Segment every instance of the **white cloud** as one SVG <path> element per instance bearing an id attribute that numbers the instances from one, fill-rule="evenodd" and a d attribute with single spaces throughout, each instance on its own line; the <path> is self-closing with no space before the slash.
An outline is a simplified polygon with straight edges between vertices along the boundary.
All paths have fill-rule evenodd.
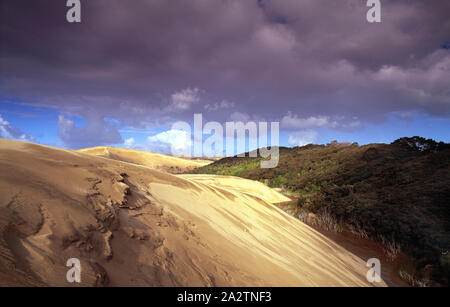
<path id="1" fill-rule="evenodd" d="M 329 127 L 334 128 L 338 126 L 338 123 L 335 121 L 331 121 L 329 117 L 325 116 L 313 116 L 306 118 L 299 118 L 296 114 L 292 114 L 292 112 L 288 112 L 281 120 L 281 126 L 285 128 L 292 129 L 304 129 L 316 127 L 316 128 Z"/>
<path id="2" fill-rule="evenodd" d="M 124 144 L 124 146 L 130 148 L 134 147 L 135 143 L 135 140 L 132 136 L 131 138 L 125 139 Z"/>
<path id="3" fill-rule="evenodd" d="M 13 138 L 10 132 L 9 131 L 10 126 L 9 122 L 5 121 L 0 114 L 0 135 L 2 138 L 11 139 Z"/>
<path id="4" fill-rule="evenodd" d="M 316 131 L 310 130 L 305 130 L 303 131 L 299 131 L 291 133 L 288 137 L 288 141 L 289 145 L 294 146 L 303 146 L 308 144 L 312 144 L 316 142 L 318 137 L 318 133 Z"/>
<path id="5" fill-rule="evenodd" d="M 24 133 L 18 129 L 12 126 L 11 125 L 8 121 L 4 120 L 0 114 L 0 138 L 11 139 L 25 141 L 32 141 L 34 138 L 31 136 L 29 136 Z"/>
<path id="6" fill-rule="evenodd" d="M 165 154 L 184 155 L 190 155 L 191 151 L 192 141 L 190 137 L 190 134 L 185 131 L 181 130 L 175 130 L 171 130 L 165 131 L 153 136 L 148 136 L 146 148 L 147 147 L 149 151 L 161 153 Z"/>
<path id="7" fill-rule="evenodd" d="M 350 117 L 340 116 L 329 117 L 327 116 L 312 116 L 305 118 L 300 118 L 295 114 L 288 112 L 281 120 L 281 127 L 287 129 L 297 130 L 301 130 L 313 128 L 328 128 L 342 130 L 347 131 L 351 131 L 362 127 L 363 125 L 361 121 L 356 116 L 349 118 Z"/>
<path id="8" fill-rule="evenodd" d="M 168 108 L 168 111 L 184 111 L 190 109 L 192 105 L 196 103 L 200 100 L 199 95 L 199 91 L 201 91 L 197 88 L 187 88 L 180 91 L 176 92 L 171 95 L 171 103 Z"/>

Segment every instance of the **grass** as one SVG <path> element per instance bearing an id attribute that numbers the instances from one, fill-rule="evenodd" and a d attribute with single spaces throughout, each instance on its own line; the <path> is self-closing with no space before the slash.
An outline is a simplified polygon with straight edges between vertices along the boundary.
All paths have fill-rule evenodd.
<path id="1" fill-rule="evenodd" d="M 346 228 L 342 220 L 339 220 L 326 208 L 313 215 L 311 212 L 305 211 L 301 211 L 297 216 L 300 220 L 307 224 L 312 226 L 316 226 L 326 230 L 331 231 L 335 233 L 340 233 Z"/>
<path id="2" fill-rule="evenodd" d="M 387 238 L 383 236 L 379 236 L 379 241 L 381 241 L 384 247 L 384 251 L 387 256 L 389 260 L 394 261 L 397 257 L 401 251 L 401 247 L 400 246 L 395 240 L 394 236 L 391 236 L 391 239 L 387 239 Z"/>

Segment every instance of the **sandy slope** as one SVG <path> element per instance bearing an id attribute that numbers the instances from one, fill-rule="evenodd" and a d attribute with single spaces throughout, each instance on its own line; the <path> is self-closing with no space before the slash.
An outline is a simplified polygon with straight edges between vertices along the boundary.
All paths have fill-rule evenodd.
<path id="1" fill-rule="evenodd" d="M 261 182 L 235 177 L 230 176 L 210 175 L 185 174 L 183 175 L 178 175 L 179 177 L 197 182 L 200 182 L 210 186 L 213 186 L 220 189 L 225 189 L 229 191 L 234 191 L 240 194 L 252 195 L 257 197 L 267 202 L 272 203 L 278 203 L 285 202 L 290 200 L 289 198 L 272 189 L 269 188 Z"/>
<path id="2" fill-rule="evenodd" d="M 212 160 L 191 159 L 187 159 L 165 155 L 143 151 L 131 149 L 112 147 L 103 147 L 97 147 L 82 149 L 77 151 L 87 154 L 104 157 L 111 159 L 137 164 L 170 173 L 181 173 L 212 163 Z"/>
<path id="3" fill-rule="evenodd" d="M 69 285 L 66 281 L 66 260 L 73 257 L 80 258 L 82 267 L 82 285 L 247 286 L 361 286 L 368 285 L 365 279 L 367 269 L 364 261 L 351 254 L 301 222 L 268 203 L 284 197 L 264 186 L 243 179 L 178 176 L 163 173 L 144 167 L 70 151 L 0 139 L 0 285 Z"/>

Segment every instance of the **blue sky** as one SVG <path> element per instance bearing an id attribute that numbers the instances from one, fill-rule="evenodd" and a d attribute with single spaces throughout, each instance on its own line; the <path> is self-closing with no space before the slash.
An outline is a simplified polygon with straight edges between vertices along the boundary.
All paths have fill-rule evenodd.
<path id="1" fill-rule="evenodd" d="M 313 139 L 313 143 L 325 144 L 335 140 L 342 142 L 357 142 L 361 145 L 372 143 L 389 143 L 400 137 L 417 135 L 439 141 L 450 142 L 450 120 L 446 118 L 420 115 L 412 115 L 406 119 L 392 114 L 385 121 L 375 124 L 367 124 L 357 130 L 351 131 L 340 131 L 324 128 L 315 129 L 317 137 Z M 62 114 L 60 110 L 45 107 L 25 105 L 21 101 L 0 101 L 0 116 L 12 126 L 29 136 L 27 140 L 46 145 L 67 148 L 58 134 L 60 129 L 58 122 L 58 116 Z M 152 147 L 146 147 L 148 137 L 154 136 L 171 129 L 171 126 L 161 126 L 148 129 L 139 129 L 120 125 L 120 121 L 113 119 L 107 119 L 110 123 L 116 126 L 124 142 L 108 144 L 113 146 L 126 147 L 130 145 L 124 141 L 134 139 L 133 146 L 144 149 L 152 150 Z M 70 116 L 66 114 L 65 118 L 72 120 L 76 126 L 83 127 L 87 125 L 86 121 L 81 116 Z M 292 146 L 289 141 L 290 132 L 281 130 L 280 135 L 280 146 Z M 209 137 L 204 134 L 204 138 Z"/>

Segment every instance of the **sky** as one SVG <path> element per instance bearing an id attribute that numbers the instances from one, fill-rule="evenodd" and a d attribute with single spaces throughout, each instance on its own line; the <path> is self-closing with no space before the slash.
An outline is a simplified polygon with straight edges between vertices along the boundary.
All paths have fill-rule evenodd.
<path id="1" fill-rule="evenodd" d="M 311 143 L 325 144 L 335 140 L 363 144 L 383 142 L 389 143 L 400 137 L 417 135 L 450 143 L 450 0 L 381 0 L 381 23 L 369 23 L 366 18 L 368 8 L 365 0 L 247 0 L 192 0 L 188 1 L 144 0 L 81 0 L 81 23 L 67 23 L 65 1 L 43 0 L 0 0 L 0 137 L 33 142 L 70 149 L 107 145 L 135 148 L 168 154 L 170 145 L 183 143 L 186 139 L 171 125 L 178 121 L 193 122 L 194 114 L 202 114 L 204 121 L 280 122 L 280 146 L 299 146 Z"/>

